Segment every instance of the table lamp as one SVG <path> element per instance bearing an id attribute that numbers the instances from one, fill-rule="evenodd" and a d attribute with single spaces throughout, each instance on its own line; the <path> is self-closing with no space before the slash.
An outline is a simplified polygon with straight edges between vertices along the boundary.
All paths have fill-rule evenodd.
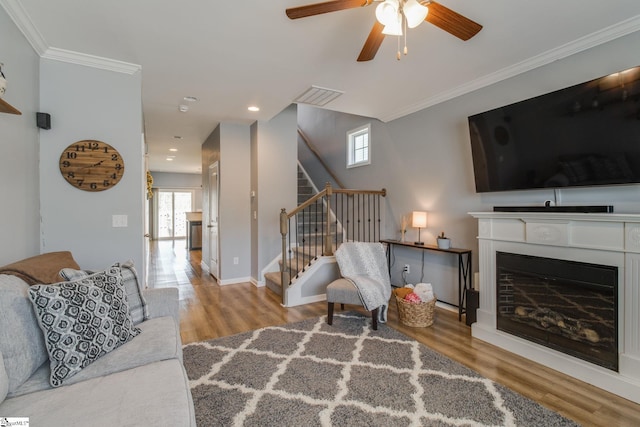
<path id="1" fill-rule="evenodd" d="M 424 245 L 424 242 L 420 241 L 420 228 L 426 228 L 427 224 L 427 212 L 421 211 L 413 211 L 412 216 L 412 227 L 418 228 L 418 241 L 414 242 L 417 245 Z"/>

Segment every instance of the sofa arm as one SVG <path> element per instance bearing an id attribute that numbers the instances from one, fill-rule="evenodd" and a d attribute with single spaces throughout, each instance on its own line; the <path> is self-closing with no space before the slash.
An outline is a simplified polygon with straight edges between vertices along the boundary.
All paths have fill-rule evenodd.
<path id="1" fill-rule="evenodd" d="M 148 318 L 155 318 L 167 316 L 172 316 L 179 328 L 180 323 L 179 310 L 179 292 L 177 288 L 154 288 L 152 289 L 145 289 L 143 292 L 143 296 L 147 304 L 147 308 Z"/>

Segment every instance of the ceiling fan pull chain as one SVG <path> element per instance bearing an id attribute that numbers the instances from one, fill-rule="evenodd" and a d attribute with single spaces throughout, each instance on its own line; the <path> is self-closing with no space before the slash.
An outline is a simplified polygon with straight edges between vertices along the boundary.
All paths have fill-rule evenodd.
<path id="1" fill-rule="evenodd" d="M 397 39 L 397 45 L 398 43 L 397 52 L 397 60 L 399 61 L 401 59 L 400 44 L 400 37 L 402 36 L 398 36 Z"/>
<path id="2" fill-rule="evenodd" d="M 407 27 L 407 21 L 406 17 L 403 17 L 404 27 L 404 55 L 407 55 L 408 51 L 407 44 L 407 32 L 408 34 Z"/>

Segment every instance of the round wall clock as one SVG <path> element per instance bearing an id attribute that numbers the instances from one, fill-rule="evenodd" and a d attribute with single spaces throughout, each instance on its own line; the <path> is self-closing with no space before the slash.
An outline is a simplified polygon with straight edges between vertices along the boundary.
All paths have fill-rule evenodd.
<path id="1" fill-rule="evenodd" d="M 70 145 L 61 153 L 59 164 L 61 174 L 69 184 L 81 190 L 94 192 L 106 190 L 116 185 L 124 175 L 124 162 L 119 152 L 109 144 L 95 140 L 81 140 Z"/>

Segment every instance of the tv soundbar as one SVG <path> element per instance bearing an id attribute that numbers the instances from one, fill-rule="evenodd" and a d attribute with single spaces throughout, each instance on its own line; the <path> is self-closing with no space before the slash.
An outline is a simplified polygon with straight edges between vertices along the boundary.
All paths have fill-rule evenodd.
<path id="1" fill-rule="evenodd" d="M 612 205 L 589 205 L 585 206 L 494 206 L 494 212 L 551 212 L 588 213 L 613 213 L 614 209 Z"/>

